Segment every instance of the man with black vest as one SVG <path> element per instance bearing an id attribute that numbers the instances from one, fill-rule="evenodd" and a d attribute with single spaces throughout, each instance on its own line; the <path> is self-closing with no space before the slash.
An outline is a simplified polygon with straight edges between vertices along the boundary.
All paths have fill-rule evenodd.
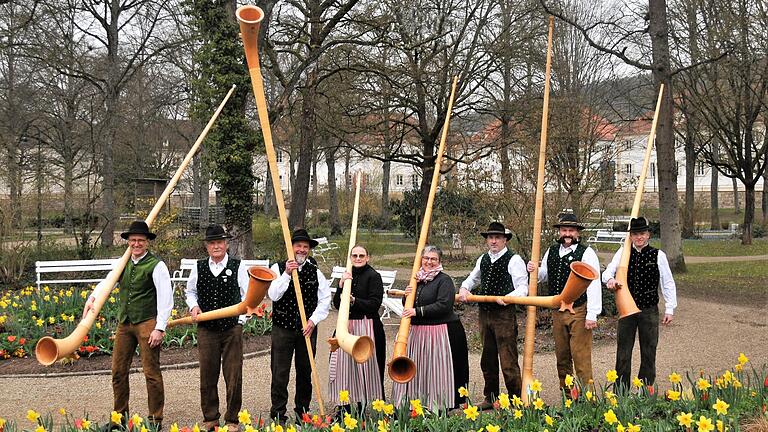
<path id="1" fill-rule="evenodd" d="M 197 332 L 198 353 L 200 369 L 200 391 L 204 430 L 213 431 L 219 424 L 220 417 L 218 387 L 219 374 L 222 370 L 226 386 L 227 408 L 224 417 L 229 432 L 237 432 L 239 428 L 238 414 L 242 404 L 243 326 L 246 320 L 246 315 L 199 322 Z M 186 290 L 186 302 L 193 320 L 202 312 L 206 312 L 238 304 L 244 299 L 248 288 L 249 278 L 246 267 L 239 260 L 228 256 L 228 239 L 232 237 L 219 225 L 210 225 L 206 230 L 204 242 L 209 257 L 197 261 L 190 274 Z"/>
<path id="2" fill-rule="evenodd" d="M 309 411 L 312 394 L 311 365 L 304 338 L 309 335 L 311 341 L 313 354 L 316 353 L 317 324 L 327 317 L 330 308 L 331 294 L 329 284 L 313 258 L 309 257 L 309 251 L 319 243 L 310 238 L 306 230 L 299 228 L 292 233 L 292 244 L 295 260 L 285 261 L 274 264 L 271 269 L 280 276 L 272 282 L 268 290 L 268 295 L 273 303 L 272 317 L 273 325 L 271 336 L 271 370 L 272 376 L 270 417 L 281 423 L 287 422 L 288 385 L 292 358 L 295 352 L 296 386 L 294 399 L 297 422 L 301 421 L 302 414 Z M 306 327 L 302 327 L 292 275 L 292 271 L 297 271 L 305 313 L 308 318 Z"/>
<path id="3" fill-rule="evenodd" d="M 567 375 L 573 375 L 574 369 L 582 384 L 586 385 L 592 378 L 591 351 L 592 347 L 592 331 L 597 325 L 597 317 L 602 310 L 602 290 L 600 281 L 596 279 L 590 283 L 585 292 L 572 304 L 572 310 L 552 310 L 552 329 L 555 346 L 557 369 L 561 388 L 566 388 L 565 379 Z M 571 273 L 570 264 L 575 261 L 581 261 L 598 271 L 600 267 L 598 257 L 594 250 L 580 242 L 580 231 L 584 229 L 574 214 L 563 214 L 553 227 L 558 229 L 559 237 L 557 243 L 549 247 L 542 259 L 537 278 L 541 282 L 548 280 L 549 295 L 556 295 L 562 292 Z M 534 262 L 528 262 L 528 271 L 532 273 L 535 269 Z"/>
<path id="4" fill-rule="evenodd" d="M 148 422 L 159 429 L 163 418 L 164 398 L 164 387 L 160 367 L 160 352 L 166 326 L 173 307 L 173 293 L 168 268 L 159 258 L 148 252 L 148 243 L 156 238 L 156 234 L 149 231 L 148 225 L 143 221 L 133 221 L 126 232 L 121 233 L 121 237 L 127 240 L 132 253 L 119 281 L 118 306 L 117 314 L 118 326 L 116 330 L 112 356 L 112 381 L 114 400 L 114 411 L 123 414 L 123 418 L 127 420 L 129 413 L 129 370 L 135 350 L 138 344 L 141 359 L 142 369 L 145 376 L 148 396 Z M 82 315 L 86 315 L 93 306 L 97 293 L 114 289 L 101 281 L 96 287 L 86 303 Z"/>
<path id="5" fill-rule="evenodd" d="M 618 250 L 602 275 L 602 279 L 610 290 L 623 289 L 628 288 L 640 312 L 620 319 L 618 323 L 617 339 L 616 369 L 618 376 L 618 382 L 626 388 L 630 386 L 632 352 L 637 334 L 639 339 L 641 361 L 638 376 L 647 386 L 654 383 L 656 374 L 655 361 L 659 330 L 659 296 L 658 292 L 660 286 L 665 302 L 665 313 L 661 321 L 665 326 L 673 320 L 674 309 L 677 305 L 676 294 L 676 286 L 665 253 L 649 245 L 650 231 L 649 222 L 645 217 L 631 218 L 629 229 L 632 246 L 628 268 L 628 287 L 624 287 L 614 278 L 620 263 L 623 247 Z"/>
<path id="6" fill-rule="evenodd" d="M 496 303 L 479 303 L 479 325 L 483 348 L 481 356 L 481 368 L 484 379 L 484 401 L 478 405 L 482 409 L 490 409 L 499 394 L 499 362 L 508 393 L 520 396 L 522 383 L 521 373 L 518 360 L 517 339 L 517 323 L 514 305 L 508 305 L 500 300 Z M 486 240 L 488 251 L 479 257 L 474 268 L 462 284 L 459 292 L 460 300 L 465 301 L 468 294 L 484 295 L 515 296 L 526 296 L 528 289 L 528 275 L 525 264 L 521 257 L 508 249 L 506 244 L 512 235 L 500 222 L 491 222 L 487 231 L 480 233 Z"/>

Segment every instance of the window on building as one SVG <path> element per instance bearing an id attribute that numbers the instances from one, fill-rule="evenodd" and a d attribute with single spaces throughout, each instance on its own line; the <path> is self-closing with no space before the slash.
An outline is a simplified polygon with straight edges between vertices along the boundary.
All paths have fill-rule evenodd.
<path id="1" fill-rule="evenodd" d="M 412 174 L 411 177 L 411 185 L 414 190 L 419 188 L 419 180 L 418 175 L 414 174 Z"/>
<path id="2" fill-rule="evenodd" d="M 276 154 L 276 162 L 281 163 L 283 162 L 283 154 L 281 151 L 277 151 Z"/>
<path id="3" fill-rule="evenodd" d="M 401 174 L 397 174 L 395 177 L 395 182 L 396 186 L 403 186 L 404 181 L 403 180 L 403 175 Z"/>
<path id="4" fill-rule="evenodd" d="M 706 166 L 705 162 L 701 161 L 699 161 L 698 163 L 697 161 L 696 171 L 696 175 L 700 176 L 704 176 L 706 173 Z"/>
<path id="5" fill-rule="evenodd" d="M 655 178 L 656 176 L 656 163 L 654 162 L 650 162 L 649 167 L 648 177 Z"/>
<path id="6" fill-rule="evenodd" d="M 627 175 L 631 175 L 633 171 L 632 169 L 632 165 L 631 163 L 627 163 L 625 164 L 624 165 L 624 173 Z"/>

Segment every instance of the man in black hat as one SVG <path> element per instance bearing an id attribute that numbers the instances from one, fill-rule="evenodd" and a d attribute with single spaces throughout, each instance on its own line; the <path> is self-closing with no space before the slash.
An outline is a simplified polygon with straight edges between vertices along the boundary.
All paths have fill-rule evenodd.
<path id="1" fill-rule="evenodd" d="M 160 367 L 160 351 L 165 329 L 173 307 L 173 294 L 169 271 L 165 263 L 148 251 L 149 242 L 156 237 L 144 221 L 133 221 L 126 232 L 121 233 L 121 237 L 127 240 L 131 251 L 131 256 L 122 274 L 119 285 L 117 318 L 118 322 L 112 354 L 112 380 L 114 399 L 114 411 L 121 413 L 127 418 L 129 414 L 129 370 L 137 344 L 140 351 L 142 369 L 146 379 L 149 413 L 147 417 L 149 422 L 159 428 L 163 419 L 164 397 L 164 387 Z M 83 312 L 84 316 L 92 309 L 96 296 L 108 295 L 103 291 L 115 288 L 100 282 L 87 301 Z"/>
<path id="2" fill-rule="evenodd" d="M 499 362 L 508 393 L 521 396 L 522 379 L 518 360 L 517 339 L 517 323 L 514 305 L 508 305 L 499 299 L 498 303 L 479 303 L 479 318 L 480 334 L 483 344 L 483 350 L 481 356 L 481 368 L 484 378 L 484 401 L 478 405 L 482 409 L 490 409 L 499 394 Z M 512 235 L 500 222 L 491 222 L 487 231 L 480 233 L 486 240 L 488 251 L 479 257 L 474 268 L 462 284 L 459 292 L 460 300 L 465 301 L 468 294 L 484 295 L 513 296 L 526 296 L 528 289 L 528 275 L 525 264 L 521 257 L 508 249 L 506 244 Z"/>
<path id="3" fill-rule="evenodd" d="M 656 373 L 655 362 L 659 328 L 659 297 L 658 292 L 660 286 L 665 302 L 665 313 L 661 321 L 665 326 L 673 320 L 674 309 L 677 305 L 676 294 L 676 286 L 665 253 L 649 245 L 650 231 L 649 222 L 645 217 L 631 218 L 629 229 L 632 246 L 627 277 L 628 287 L 624 287 L 614 278 L 620 263 L 623 247 L 618 250 L 602 275 L 602 279 L 609 290 L 628 289 L 641 312 L 620 319 L 618 323 L 617 338 L 616 370 L 619 377 L 619 383 L 629 388 L 630 383 L 632 352 L 634 347 L 636 333 L 639 338 L 641 361 L 638 376 L 647 385 L 654 384 Z"/>
<path id="4" fill-rule="evenodd" d="M 565 379 L 567 375 L 573 375 L 574 369 L 582 384 L 586 385 L 592 378 L 591 352 L 592 346 L 592 331 L 597 325 L 597 317 L 602 309 L 602 290 L 600 280 L 594 279 L 587 288 L 586 292 L 572 304 L 572 309 L 552 310 L 552 329 L 555 346 L 557 369 L 561 388 L 566 388 Z M 557 223 L 552 226 L 558 229 L 559 237 L 557 243 L 549 247 L 542 259 L 537 278 L 541 282 L 548 280 L 549 295 L 557 295 L 562 292 L 571 273 L 570 264 L 575 261 L 581 261 L 598 271 L 600 267 L 598 257 L 594 250 L 580 242 L 580 232 L 585 228 L 578 221 L 574 214 L 567 213 L 562 215 Z M 533 262 L 528 262 L 528 272 L 537 270 Z"/>
<path id="5" fill-rule="evenodd" d="M 226 385 L 227 408 L 224 417 L 229 432 L 237 432 L 239 428 L 238 414 L 242 404 L 243 326 L 247 316 L 242 316 L 199 322 L 197 332 L 198 353 L 200 368 L 200 391 L 204 430 L 213 431 L 218 426 L 220 417 L 218 387 L 219 373 L 221 369 Z M 201 313 L 234 305 L 244 300 L 248 288 L 249 280 L 247 269 L 240 260 L 228 256 L 228 239 L 232 237 L 219 225 L 210 225 L 206 230 L 204 241 L 209 258 L 197 260 L 197 264 L 191 271 L 186 290 L 186 302 L 193 320 Z"/>
<path id="6" fill-rule="evenodd" d="M 288 385 L 292 358 L 295 352 L 296 383 L 294 403 L 298 423 L 303 413 L 308 412 L 312 396 L 311 365 L 304 338 L 310 336 L 313 354 L 316 353 L 317 330 L 316 325 L 328 316 L 331 300 L 331 294 L 328 282 L 309 253 L 318 243 L 310 237 L 305 229 L 295 229 L 292 235 L 292 247 L 296 259 L 273 264 L 272 270 L 280 276 L 272 282 L 268 290 L 268 295 L 273 303 L 273 325 L 271 335 L 272 346 L 271 353 L 271 370 L 272 376 L 270 417 L 281 423 L 287 422 Z M 305 313 L 308 317 L 306 326 L 302 327 L 292 275 L 292 271 L 297 271 Z"/>

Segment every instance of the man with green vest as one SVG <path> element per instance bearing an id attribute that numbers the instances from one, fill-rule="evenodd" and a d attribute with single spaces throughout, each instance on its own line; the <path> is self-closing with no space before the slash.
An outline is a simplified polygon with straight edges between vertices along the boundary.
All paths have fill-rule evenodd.
<path id="1" fill-rule="evenodd" d="M 602 312 L 602 290 L 600 281 L 596 279 L 590 283 L 585 293 L 572 304 L 572 311 L 568 309 L 552 311 L 552 330 L 555 343 L 556 365 L 561 388 L 566 388 L 566 375 L 573 375 L 574 371 L 582 384 L 586 385 L 592 378 L 591 350 L 592 346 L 592 331 L 597 325 L 597 316 Z M 580 242 L 580 231 L 584 229 L 574 214 L 562 214 L 558 222 L 552 226 L 558 229 L 559 239 L 544 254 L 538 274 L 538 280 L 542 282 L 548 280 L 549 295 L 556 295 L 562 292 L 571 273 L 570 264 L 575 261 L 581 261 L 598 271 L 600 267 L 598 258 L 594 250 Z M 527 267 L 529 272 L 533 272 L 536 268 L 533 262 L 529 262 Z"/>
<path id="2" fill-rule="evenodd" d="M 159 429 L 163 418 L 164 396 L 164 387 L 160 367 L 160 351 L 165 329 L 173 307 L 173 294 L 169 271 L 166 265 L 159 258 L 148 252 L 149 241 L 155 238 L 157 234 L 151 233 L 145 221 L 133 221 L 126 232 L 121 233 L 121 237 L 127 240 L 131 251 L 131 256 L 122 274 L 119 284 L 117 317 L 118 321 L 112 355 L 112 380 L 114 400 L 114 410 L 127 418 L 129 414 L 129 370 L 136 347 L 139 346 L 142 368 L 146 379 L 149 412 L 147 418 L 148 422 Z M 98 284 L 87 301 L 83 312 L 85 316 L 93 306 L 96 292 L 113 289 L 102 282 Z"/>
<path id="3" fill-rule="evenodd" d="M 479 303 L 479 318 L 480 334 L 483 344 L 480 364 L 485 383 L 483 392 L 485 399 L 477 406 L 483 410 L 493 408 L 493 402 L 499 397 L 499 364 L 509 394 L 520 396 L 522 384 L 521 372 L 518 359 L 517 338 L 517 322 L 514 305 L 507 305 L 501 299 L 496 303 Z M 474 268 L 462 284 L 459 292 L 460 300 L 465 301 L 468 294 L 504 296 L 508 295 L 521 297 L 527 295 L 528 287 L 528 275 L 525 264 L 521 257 L 508 249 L 506 244 L 513 235 L 499 222 L 491 222 L 487 231 L 480 233 L 485 238 L 488 251 L 479 257 Z"/>
<path id="4" fill-rule="evenodd" d="M 229 432 L 239 432 L 239 421 L 238 416 L 242 403 L 243 325 L 246 321 L 246 315 L 199 322 L 197 330 L 198 353 L 200 368 L 200 391 L 204 430 L 213 432 L 220 424 L 218 383 L 220 370 L 225 379 L 227 408 L 224 417 Z M 209 257 L 197 261 L 190 274 L 186 290 L 186 302 L 194 321 L 199 313 L 225 308 L 237 304 L 244 300 L 248 288 L 249 280 L 247 269 L 240 260 L 229 256 L 227 252 L 229 235 L 221 225 L 210 225 L 206 230 L 204 242 Z"/>

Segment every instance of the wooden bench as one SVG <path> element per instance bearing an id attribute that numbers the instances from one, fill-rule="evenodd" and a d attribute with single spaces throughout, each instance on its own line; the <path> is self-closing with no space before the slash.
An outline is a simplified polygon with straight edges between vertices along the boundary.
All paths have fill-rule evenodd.
<path id="1" fill-rule="evenodd" d="M 198 259 L 189 259 L 185 258 L 181 260 L 180 268 L 172 273 L 171 277 L 171 281 L 173 284 L 180 283 L 186 284 L 189 279 L 192 269 L 196 267 Z M 261 266 L 269 268 L 269 260 L 241 260 L 241 263 L 247 267 L 256 266 Z"/>
<path id="2" fill-rule="evenodd" d="M 328 241 L 327 237 L 325 237 L 312 239 L 318 242 L 318 245 L 312 249 L 313 256 L 322 258 L 323 262 L 327 261 L 326 260 L 325 254 L 331 251 L 339 249 L 339 245 L 336 243 Z"/>
<path id="3" fill-rule="evenodd" d="M 109 271 L 113 269 L 116 264 L 119 260 L 118 258 L 112 258 L 108 259 L 76 260 L 52 261 L 36 261 L 36 283 L 38 291 L 42 285 L 57 284 L 79 284 L 96 283 L 101 282 Z M 56 273 L 84 273 L 86 272 L 102 272 L 104 276 L 97 278 L 50 279 L 48 276 Z"/>
<path id="4" fill-rule="evenodd" d="M 595 235 L 589 237 L 587 241 L 596 250 L 598 249 L 593 245 L 596 243 L 604 243 L 619 244 L 623 245 L 627 234 L 627 232 L 621 231 L 601 230 L 597 230 Z"/>
<path id="5" fill-rule="evenodd" d="M 396 298 L 389 298 L 386 293 L 390 289 L 393 287 L 396 278 L 397 270 L 377 270 L 382 279 L 384 290 L 382 305 L 384 309 L 381 318 L 384 319 L 390 318 L 393 311 L 397 316 L 402 316 L 403 307 L 400 299 Z M 335 292 L 338 285 L 338 281 L 346 270 L 346 267 L 334 266 L 329 281 L 331 292 Z"/>

